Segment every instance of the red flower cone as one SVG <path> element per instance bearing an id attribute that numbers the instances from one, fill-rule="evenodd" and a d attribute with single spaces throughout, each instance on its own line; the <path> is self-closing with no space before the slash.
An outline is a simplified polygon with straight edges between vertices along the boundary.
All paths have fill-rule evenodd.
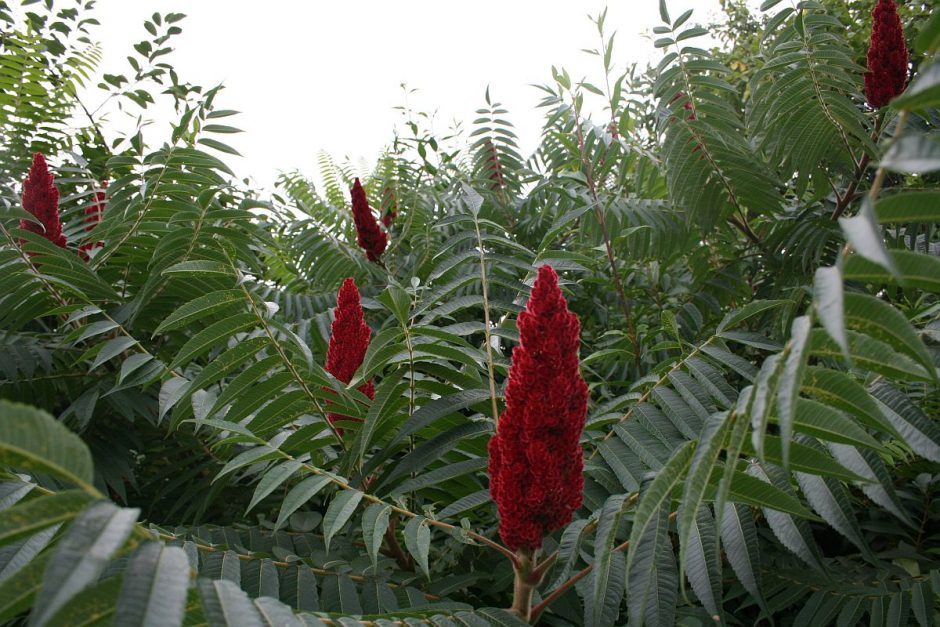
<path id="1" fill-rule="evenodd" d="M 873 24 L 869 50 L 867 54 L 868 71 L 864 74 L 865 94 L 870 106 L 876 109 L 883 107 L 904 91 L 907 81 L 908 59 L 908 51 L 905 45 L 903 31 L 895 2 L 891 0 L 879 0 L 873 11 Z"/>
<path id="2" fill-rule="evenodd" d="M 539 548 L 545 535 L 569 523 L 573 513 L 582 503 L 583 481 L 583 454 L 579 441 L 586 417 L 588 390 L 580 374 L 578 353 L 580 324 L 577 316 L 569 310 L 558 285 L 558 276 L 549 265 L 541 266 L 526 308 L 518 317 L 520 344 L 514 349 L 505 396 L 507 408 L 500 417 L 496 432 L 489 442 L 490 491 L 499 513 L 501 539 L 511 550 Z"/>
<path id="3" fill-rule="evenodd" d="M 50 172 L 44 157 L 41 153 L 37 152 L 34 156 L 31 168 L 23 186 L 22 204 L 24 209 L 37 218 L 41 222 L 42 226 L 30 221 L 20 220 L 20 228 L 39 234 L 58 246 L 66 248 L 66 239 L 62 232 L 58 206 L 59 193 L 54 183 L 54 178 Z"/>
<path id="4" fill-rule="evenodd" d="M 364 249 L 370 261 L 377 262 L 385 250 L 387 243 L 387 236 L 379 227 L 370 207 L 365 192 L 357 177 L 351 190 L 353 216 L 357 234 L 357 240 L 360 247 Z"/>
<path id="5" fill-rule="evenodd" d="M 364 321 L 359 292 L 353 278 L 347 278 L 339 290 L 326 361 L 326 370 L 343 383 L 348 384 L 362 363 L 369 344 L 371 329 Z M 374 383 L 370 380 L 357 389 L 371 399 L 374 398 Z M 329 413 L 327 418 L 331 424 L 341 419 L 350 419 L 340 414 Z M 342 436 L 342 429 L 337 430 Z"/>

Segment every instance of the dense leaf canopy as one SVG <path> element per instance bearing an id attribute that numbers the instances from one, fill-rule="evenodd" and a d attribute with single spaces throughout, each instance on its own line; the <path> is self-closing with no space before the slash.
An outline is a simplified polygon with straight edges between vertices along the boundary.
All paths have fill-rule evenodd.
<path id="1" fill-rule="evenodd" d="M 531 156 L 518 146 L 509 114 L 489 93 L 466 135 L 436 136 L 422 112 L 405 109 L 405 121 L 370 172 L 321 154 L 318 173 L 284 173 L 272 193 L 252 189 L 225 164 L 237 145 L 236 112 L 222 90 L 193 84 L 171 60 L 184 15 L 154 12 L 122 71 L 103 67 L 102 94 L 139 122 L 131 130 L 116 128 L 87 108 L 77 95 L 99 68 L 93 1 L 0 2 L 0 624 L 46 625 L 714 625 L 936 625 L 940 621 L 940 14 L 923 1 L 898 7 L 908 59 L 902 93 L 876 111 L 863 94 L 874 1 L 765 2 L 758 12 L 730 0 L 719 23 L 701 25 L 660 3 L 656 67 L 622 67 L 606 13 L 596 16 L 598 79 L 577 80 L 555 67 L 542 91 L 543 137 Z M 524 475 L 584 488 L 569 522 L 515 551 L 500 543 L 500 519 L 490 493 L 488 444 L 505 409 L 512 359 L 541 374 L 563 360 L 537 343 L 513 354 L 536 274 L 548 264 L 578 325 L 569 317 L 564 380 L 587 383 L 587 417 L 573 460 Z M 525 429 L 562 429 L 555 390 L 532 385 Z M 22 182 L 39 152 L 55 177 L 40 216 Z M 160 105 L 176 112 L 168 129 L 147 126 L 149 112 Z M 583 468 L 567 483 L 552 468 Z M 507 442 L 520 459 L 538 447 Z M 720 44 L 711 50 L 696 44 L 711 32 Z M 501 470 L 500 482 L 524 479 Z"/>

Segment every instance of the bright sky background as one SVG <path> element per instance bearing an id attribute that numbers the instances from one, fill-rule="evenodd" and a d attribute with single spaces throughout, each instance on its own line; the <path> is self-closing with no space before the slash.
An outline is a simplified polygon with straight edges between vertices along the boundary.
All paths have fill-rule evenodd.
<path id="1" fill-rule="evenodd" d="M 219 137 L 240 151 L 245 159 L 225 157 L 240 176 L 251 176 L 257 184 L 270 188 L 278 172 L 298 169 L 311 176 L 316 172 L 316 156 L 321 149 L 336 157 L 375 160 L 402 114 L 392 108 L 405 102 L 401 82 L 419 90 L 407 100 L 416 109 L 437 113 L 436 130 L 445 132 L 455 118 L 470 124 L 489 84 L 491 96 L 508 108 L 525 156 L 536 147 L 543 115 L 534 109 L 541 96 L 530 84 L 551 82 L 551 65 L 567 68 L 573 79 L 585 76 L 601 81 L 601 60 L 580 50 L 599 46 L 597 31 L 589 19 L 609 4 L 606 32 L 617 34 L 613 57 L 618 67 L 660 59 L 660 51 L 653 48 L 651 30 L 660 23 L 657 0 L 476 0 L 472 2 L 450 0 L 347 0 L 343 2 L 271 0 L 263 3 L 234 0 L 165 1 L 98 0 L 96 38 L 104 47 L 103 72 L 130 73 L 126 60 L 132 45 L 147 36 L 141 24 L 155 10 L 187 13 L 182 34 L 174 37 L 176 51 L 167 58 L 184 80 L 210 87 L 222 82 L 226 87 L 216 100 L 217 107 L 239 109 L 243 115 L 223 120 L 247 131 L 239 135 Z M 720 12 L 719 0 L 668 0 L 672 19 L 690 7 L 696 10 L 687 25 L 707 22 Z M 93 87 L 85 97 L 92 109 L 101 103 L 103 92 Z M 152 138 L 167 136 L 163 129 Z"/>

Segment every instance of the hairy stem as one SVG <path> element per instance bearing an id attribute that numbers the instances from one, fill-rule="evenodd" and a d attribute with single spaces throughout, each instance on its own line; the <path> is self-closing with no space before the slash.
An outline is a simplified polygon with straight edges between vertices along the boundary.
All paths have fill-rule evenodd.
<path id="1" fill-rule="evenodd" d="M 509 611 L 524 621 L 529 622 L 532 609 L 532 598 L 537 584 L 532 583 L 530 578 L 534 565 L 534 552 L 529 549 L 520 549 L 516 552 L 517 562 L 514 566 L 514 578 L 513 603 Z"/>

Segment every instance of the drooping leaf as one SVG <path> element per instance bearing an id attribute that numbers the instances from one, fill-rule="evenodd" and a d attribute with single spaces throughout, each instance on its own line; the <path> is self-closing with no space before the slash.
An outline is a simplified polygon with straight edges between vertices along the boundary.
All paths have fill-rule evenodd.
<path id="1" fill-rule="evenodd" d="M 107 565 L 112 556 L 122 547 L 130 535 L 138 515 L 138 510 L 119 508 L 107 502 L 99 502 L 89 507 L 70 527 L 55 549 L 43 579 L 43 586 L 37 597 L 34 611 L 31 615 L 30 625 L 45 626 L 66 603 L 96 581 Z"/>
<path id="2" fill-rule="evenodd" d="M 25 471 L 50 474 L 97 494 L 91 486 L 93 476 L 91 457 L 87 447 L 76 435 L 43 411 L 0 399 L 0 463 Z"/>
<path id="3" fill-rule="evenodd" d="M 167 546 L 154 542 L 141 545 L 131 558 L 123 579 L 123 584 L 115 608 L 115 624 L 140 625 L 146 627 L 169 627 L 180 624 L 184 612 L 190 576 L 188 560 L 183 550 L 179 547 Z"/>
<path id="4" fill-rule="evenodd" d="M 331 538 L 343 528 L 350 518 L 363 497 L 363 493 L 357 490 L 343 490 L 338 492 L 331 502 L 323 518 L 323 523 L 324 541 L 328 552 Z"/>

